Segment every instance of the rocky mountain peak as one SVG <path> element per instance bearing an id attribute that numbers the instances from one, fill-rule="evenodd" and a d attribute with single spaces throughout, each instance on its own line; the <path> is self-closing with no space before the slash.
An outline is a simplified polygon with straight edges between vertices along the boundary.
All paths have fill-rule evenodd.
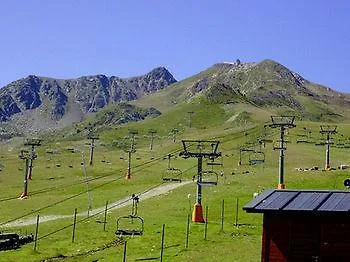
<path id="1" fill-rule="evenodd" d="M 301 76 L 297 73 L 292 71 L 283 65 L 273 60 L 269 59 L 266 59 L 256 65 L 258 69 L 258 70 L 262 70 L 266 73 L 273 74 L 274 76 L 279 78 L 279 80 L 283 79 L 284 81 L 298 85 L 302 85 L 304 84 L 306 80 Z"/>
<path id="2" fill-rule="evenodd" d="M 78 120 L 82 119 L 86 113 L 95 112 L 109 104 L 116 104 L 123 102 L 137 99 L 143 95 L 153 93 L 177 81 L 165 67 L 157 67 L 145 75 L 127 78 L 121 78 L 114 76 L 108 77 L 102 74 L 91 76 L 84 76 L 74 79 L 57 79 L 32 75 L 26 77 L 12 82 L 0 90 L 0 122 L 12 121 L 25 123 L 29 126 L 33 118 L 38 123 L 44 123 L 38 125 L 35 129 L 47 129 L 47 125 L 51 125 L 52 128 L 60 128 L 60 124 L 69 125 Z"/>
<path id="3" fill-rule="evenodd" d="M 307 80 L 297 73 L 289 69 L 285 66 L 271 59 L 267 59 L 260 62 L 249 63 L 240 61 L 219 63 L 198 74 L 185 84 L 186 88 L 183 97 L 187 99 L 203 99 L 212 103 L 228 104 L 245 103 L 259 107 L 268 108 L 275 108 L 279 110 L 289 110 L 294 112 L 298 112 L 305 117 L 313 117 L 324 109 L 330 112 L 337 111 L 328 108 L 331 104 L 337 106 L 341 105 L 347 108 L 350 100 L 347 96 L 318 85 Z M 317 110 L 311 109 L 312 112 L 307 112 L 311 105 L 317 107 Z M 182 86 L 180 82 L 178 86 Z"/>
<path id="4" fill-rule="evenodd" d="M 170 72 L 164 67 L 157 67 L 148 73 L 147 75 L 152 75 L 154 77 L 159 78 L 163 78 L 168 81 L 171 82 L 176 82 L 176 80 Z"/>

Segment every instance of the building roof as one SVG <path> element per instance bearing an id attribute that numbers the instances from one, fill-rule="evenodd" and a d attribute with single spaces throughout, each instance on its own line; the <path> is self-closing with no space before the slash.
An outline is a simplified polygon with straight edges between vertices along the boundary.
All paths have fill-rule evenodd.
<path id="1" fill-rule="evenodd" d="M 253 199 L 242 208 L 247 212 L 254 213 L 291 213 L 298 212 L 326 214 L 327 213 L 335 213 L 342 214 L 346 213 L 350 214 L 350 191 L 322 190 L 288 190 L 284 189 L 280 190 L 267 190 L 262 193 Z"/>

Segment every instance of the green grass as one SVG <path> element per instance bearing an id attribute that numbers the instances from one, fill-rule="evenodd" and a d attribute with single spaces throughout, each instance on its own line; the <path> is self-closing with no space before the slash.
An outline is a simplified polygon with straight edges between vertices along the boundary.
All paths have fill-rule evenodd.
<path id="1" fill-rule="evenodd" d="M 334 112 L 346 115 L 347 109 L 297 96 L 290 83 L 281 81 L 279 76 L 273 74 L 274 62 L 266 61 L 250 73 L 220 74 L 230 69 L 225 65 L 216 65 L 190 78 L 172 85 L 152 95 L 145 96 L 131 104 L 145 108 L 155 107 L 163 113 L 158 117 L 100 130 L 100 140 L 96 143 L 94 165 L 87 167 L 93 209 L 103 207 L 107 201 L 112 202 L 148 190 L 162 184 L 162 177 L 167 176 L 168 154 L 172 153 L 178 157 L 171 160 L 171 166 L 182 170 L 181 179 L 190 181 L 196 173 L 196 159 L 182 159 L 178 155 L 182 148 L 181 139 L 220 139 L 224 175 L 219 177 L 218 187 L 203 187 L 203 207 L 208 206 L 208 235 L 204 241 L 204 224 L 190 223 L 189 248 L 185 248 L 187 219 L 195 201 L 196 183 L 188 184 L 166 193 L 149 199 L 140 199 L 139 214 L 145 221 L 145 233 L 142 237 L 127 238 L 127 249 L 128 261 L 160 256 L 161 226 L 165 223 L 165 238 L 164 261 L 259 261 L 261 249 L 262 215 L 244 213 L 241 207 L 252 199 L 253 193 L 276 187 L 278 182 L 278 152 L 273 150 L 279 138 L 278 130 L 269 130 L 268 138 L 272 138 L 273 142 L 260 149 L 265 153 L 266 161 L 264 165 L 248 166 L 249 154 L 242 154 L 243 165 L 238 166 L 240 145 L 260 150 L 256 140 L 264 133 L 264 124 L 270 123 L 270 114 L 300 113 L 287 106 L 276 107 L 273 103 L 269 106 L 260 107 L 242 102 L 240 94 L 225 93 L 225 97 L 215 89 L 204 92 L 204 96 L 213 95 L 211 102 L 203 96 L 193 94 L 197 83 L 216 74 L 218 83 L 227 83 L 231 86 L 239 87 L 248 96 L 252 92 L 264 94 L 268 90 L 289 90 L 305 105 L 306 119 L 319 120 L 335 120 L 330 117 L 315 117 L 324 112 Z M 34 163 L 33 180 L 29 182 L 29 200 L 17 200 L 23 188 L 24 162 L 17 157 L 24 142 L 16 138 L 0 146 L 1 162 L 4 166 L 0 172 L 0 224 L 20 218 L 35 218 L 38 214 L 42 217 L 48 215 L 70 215 L 71 217 L 40 224 L 37 250 L 33 252 L 33 243 L 18 249 L 0 253 L 0 261 L 38 261 L 61 256 L 51 261 L 122 261 L 123 243 L 114 234 L 118 217 L 130 214 L 130 206 L 108 211 L 106 231 L 103 231 L 103 213 L 89 218 L 85 215 L 78 217 L 75 242 L 72 244 L 72 215 L 76 207 L 79 212 L 87 212 L 88 198 L 82 165 L 82 151 L 87 164 L 89 155 L 89 147 L 77 136 L 72 136 L 72 128 L 54 136 L 45 138 L 42 146 L 37 148 L 38 157 Z M 305 130 L 311 130 L 314 142 L 320 141 L 319 126 L 326 123 L 306 121 L 296 122 L 297 128 L 288 131 L 285 164 L 285 183 L 288 188 L 305 189 L 344 189 L 343 182 L 348 176 L 347 170 L 321 171 L 325 163 L 325 147 L 308 144 L 296 143 Z M 349 164 L 347 156 L 349 149 L 335 147 L 339 139 L 344 140 L 350 137 L 350 123 L 338 123 L 338 130 L 343 134 L 335 137 L 331 152 L 331 165 L 336 167 L 342 164 Z M 131 129 L 139 131 L 136 137 L 136 152 L 132 156 L 132 180 L 125 180 L 127 165 L 127 154 L 123 149 L 130 145 L 129 133 Z M 35 231 L 35 225 L 0 229 L 4 231 L 25 234 Z M 153 152 L 149 148 L 150 138 L 149 129 L 157 130 Z M 223 231 L 221 227 L 221 207 L 223 199 L 225 203 Z M 298 171 L 297 168 L 310 168 L 318 165 L 320 171 Z M 239 200 L 238 217 L 238 226 L 235 225 L 237 199 Z M 175 143 L 171 133 L 175 127 L 178 131 Z M 60 154 L 47 154 L 47 149 L 59 150 Z M 190 129 L 188 112 L 194 112 Z M 66 148 L 77 147 L 79 152 L 71 153 Z M 115 113 L 118 107 L 113 106 L 108 109 Z M 221 102 L 232 100 L 236 103 L 225 104 Z M 210 88 L 216 83 L 209 79 Z M 204 171 L 210 167 L 204 162 Z M 99 119 L 92 116 L 87 121 Z M 320 95 L 329 92 L 322 89 Z M 268 83 L 259 89 L 262 82 Z"/>
<path id="2" fill-rule="evenodd" d="M 213 66 L 204 71 L 197 74 L 182 81 L 180 81 L 169 86 L 164 89 L 157 92 L 151 95 L 141 97 L 140 99 L 131 102 L 131 104 L 135 104 L 136 106 L 145 107 L 154 107 L 164 113 L 168 111 L 173 110 L 174 105 L 180 104 L 187 100 L 191 98 L 191 89 L 196 83 L 204 78 L 210 77 L 214 74 L 218 72 L 220 68 Z"/>
<path id="3" fill-rule="evenodd" d="M 246 141 L 254 141 L 261 133 L 263 129 L 261 125 L 249 126 L 247 138 L 243 135 L 244 126 L 236 126 L 226 119 L 235 112 L 235 108 L 225 109 L 216 105 L 189 104 L 178 109 L 177 114 L 169 112 L 158 118 L 132 124 L 101 134 L 101 139 L 96 147 L 94 165 L 87 168 L 88 177 L 97 179 L 90 181 L 93 208 L 104 206 L 106 201 L 110 202 L 150 188 L 161 183 L 161 177 L 166 174 L 168 153 L 181 149 L 181 144 L 178 139 L 175 143 L 166 134 L 168 129 L 175 123 L 181 123 L 184 127 L 177 138 L 216 138 L 221 141 L 220 146 L 223 156 L 224 176 L 219 178 L 218 187 L 203 188 L 203 206 L 209 206 L 207 241 L 203 239 L 204 228 L 202 224 L 190 223 L 189 247 L 185 249 L 187 216 L 194 203 L 195 187 L 192 183 L 162 195 L 145 200 L 140 199 L 139 214 L 145 220 L 145 232 L 143 236 L 128 239 L 127 246 L 128 261 L 160 256 L 161 227 L 165 224 L 165 240 L 164 261 L 256 261 L 260 259 L 261 245 L 262 215 L 248 214 L 241 210 L 242 206 L 250 200 L 254 192 L 276 187 L 278 180 L 278 152 L 273 150 L 273 143 L 269 143 L 262 149 L 266 156 L 266 164 L 253 166 L 247 165 L 248 155 L 243 155 L 244 165 L 238 166 L 238 147 Z M 0 202 L 0 223 L 31 213 L 28 217 L 62 214 L 72 215 L 76 207 L 79 212 L 86 211 L 88 204 L 80 153 L 71 153 L 66 149 L 74 145 L 84 151 L 88 159 L 88 148 L 83 141 L 65 141 L 59 143 L 47 144 L 37 148 L 38 157 L 34 164 L 33 180 L 29 182 L 29 192 L 55 187 L 58 189 L 31 195 L 27 201 L 15 199 L 22 191 L 23 171 L 24 162 L 16 157 L 20 148 L 20 143 L 8 144 L 1 146 L 1 161 L 5 166 L 0 173 L 0 199 L 10 197 L 14 199 Z M 107 221 L 107 231 L 103 232 L 103 214 L 92 218 L 78 217 L 75 242 L 71 244 L 72 228 L 72 218 L 43 223 L 39 227 L 39 238 L 48 235 L 38 241 L 37 251 L 33 252 L 33 244 L 29 244 L 17 250 L 1 252 L 0 261 L 37 261 L 61 255 L 67 257 L 64 261 L 122 261 L 123 244 L 105 246 L 115 240 L 116 218 L 130 213 L 130 206 L 108 212 Z M 347 171 L 336 170 L 331 172 L 317 171 L 300 172 L 294 168 L 319 166 L 321 170 L 324 165 L 325 147 L 311 144 L 297 144 L 298 134 L 306 127 L 311 129 L 315 137 L 319 138 L 318 132 L 320 123 L 308 122 L 297 122 L 297 128 L 289 131 L 286 158 L 285 181 L 287 188 L 343 189 L 343 180 L 348 176 Z M 127 135 L 128 128 L 135 128 L 140 131 L 132 161 L 132 179 L 128 181 L 124 179 L 127 166 L 127 153 L 110 146 L 101 146 L 100 142 L 108 145 L 113 138 Z M 196 172 L 196 160 L 178 158 L 171 160 L 171 165 L 182 170 L 190 169 L 181 176 L 189 181 Z M 331 162 L 334 167 L 348 163 L 347 155 L 349 149 L 331 147 Z M 157 126 L 159 136 L 155 143 L 153 153 L 149 149 L 149 139 L 144 136 L 148 129 Z M 17 232 L 22 234 L 35 231 L 35 225 L 14 228 L 2 228 L 1 230 Z M 186 127 L 186 113 L 189 109 L 195 111 L 192 129 Z M 350 135 L 350 124 L 339 124 L 338 128 L 346 138 Z M 225 200 L 224 231 L 221 233 L 221 201 Z M 236 211 L 235 207 L 237 197 L 239 201 L 238 227 L 234 227 Z M 46 153 L 47 148 L 59 149 L 61 153 L 56 155 Z M 277 130 L 273 130 L 274 139 L 278 139 Z M 81 194 L 66 201 L 62 200 Z M 207 115 L 209 109 L 213 116 Z M 36 211 L 47 206 L 51 207 Z"/>

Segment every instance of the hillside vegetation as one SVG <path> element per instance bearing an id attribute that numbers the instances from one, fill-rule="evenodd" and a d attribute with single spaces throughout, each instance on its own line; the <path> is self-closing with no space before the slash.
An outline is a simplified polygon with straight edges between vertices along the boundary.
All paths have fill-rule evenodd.
<path id="1" fill-rule="evenodd" d="M 347 170 L 337 169 L 341 165 L 349 165 L 350 161 L 347 156 L 350 146 L 350 126 L 347 115 L 347 96 L 310 82 L 273 61 L 267 60 L 260 63 L 249 63 L 218 64 L 194 76 L 127 104 L 110 105 L 88 116 L 85 120 L 51 135 L 42 136 L 42 145 L 36 148 L 37 157 L 34 161 L 33 180 L 29 180 L 29 197 L 26 201 L 17 199 L 23 189 L 24 161 L 18 158 L 19 150 L 26 148 L 23 138 L 13 138 L 3 142 L 0 151 L 1 160 L 0 183 L 0 231 L 15 232 L 22 234 L 35 233 L 37 214 L 42 219 L 39 225 L 37 249 L 33 252 L 33 243 L 24 246 L 17 250 L 0 251 L 0 261 L 122 261 L 125 241 L 127 241 L 127 261 L 159 260 L 163 223 L 165 230 L 163 261 L 259 261 L 261 249 L 262 215 L 244 213 L 241 208 L 257 193 L 270 188 L 276 188 L 278 181 L 278 152 L 273 150 L 279 138 L 279 131 L 269 127 L 271 114 L 296 114 L 296 128 L 289 129 L 286 135 L 288 140 L 285 162 L 285 182 L 287 188 L 332 189 L 344 189 L 343 182 L 348 176 Z M 215 161 L 224 165 L 211 168 L 206 158 L 203 163 L 204 181 L 217 181 L 217 186 L 203 188 L 203 208 L 208 207 L 207 235 L 204 240 L 205 224 L 190 222 L 187 242 L 187 219 L 193 209 L 196 191 L 197 159 L 191 158 L 184 159 L 179 155 L 183 148 L 181 140 L 220 140 L 219 149 L 223 156 Z M 131 204 L 123 205 L 134 193 L 140 196 L 138 215 L 144 219 L 144 235 L 120 238 L 115 235 L 117 219 L 131 213 Z M 323 171 L 325 164 L 325 147 L 321 145 L 324 140 L 320 133 L 320 125 L 337 125 L 338 134 L 334 136 L 331 151 L 331 161 L 332 171 Z M 89 131 L 100 138 L 95 142 L 93 165 L 89 165 Z M 125 179 L 128 166 L 128 153 L 131 149 L 131 179 Z M 72 241 L 74 209 L 78 212 L 74 243 Z M 179 178 L 182 182 L 164 182 L 165 177 Z M 264 163 L 251 165 L 253 159 L 264 159 Z M 252 150 L 239 155 L 240 148 Z M 58 219 L 46 222 L 42 222 L 53 216 Z M 105 230 L 104 225 L 106 200 L 107 208 Z M 133 151 L 131 145 L 133 139 L 135 144 Z M 145 197 L 151 192 L 154 197 Z M 98 214 L 91 212 L 99 208 Z M 88 178 L 88 186 L 85 176 L 84 169 Z"/>

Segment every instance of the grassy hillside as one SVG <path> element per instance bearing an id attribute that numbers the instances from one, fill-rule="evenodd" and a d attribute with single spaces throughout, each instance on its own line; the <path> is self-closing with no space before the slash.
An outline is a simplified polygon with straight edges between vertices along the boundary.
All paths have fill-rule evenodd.
<path id="1" fill-rule="evenodd" d="M 233 125 L 226 113 L 239 108 L 226 108 L 226 111 L 213 105 L 205 105 L 216 115 L 211 119 L 200 106 L 189 104 L 188 107 L 178 108 L 179 112 L 183 112 L 183 117 L 175 118 L 180 114 L 167 115 L 126 126 L 116 130 L 103 133 L 96 149 L 94 165 L 87 168 L 92 199 L 92 208 L 103 207 L 107 201 L 111 202 L 129 196 L 133 193 L 143 192 L 163 183 L 161 177 L 167 175 L 167 154 L 171 152 L 177 155 L 181 149 L 180 138 L 220 139 L 224 176 L 219 176 L 218 187 L 203 188 L 203 205 L 209 207 L 207 240 L 204 240 L 204 225 L 190 223 L 189 247 L 185 249 L 187 214 L 194 204 L 195 186 L 192 182 L 162 195 L 145 200 L 140 199 L 139 214 L 145 220 L 145 232 L 144 236 L 128 239 L 128 261 L 159 256 L 162 223 L 166 225 L 164 261 L 213 261 L 220 256 L 220 261 L 259 261 L 261 238 L 261 215 L 243 213 L 241 207 L 252 198 L 252 194 L 268 188 L 276 188 L 278 169 L 278 152 L 272 151 L 273 143 L 268 143 L 262 149 L 266 157 L 266 163 L 262 165 L 248 166 L 249 155 L 242 155 L 243 165 L 238 167 L 238 148 L 246 143 L 255 142 L 263 131 L 263 125 L 256 124 L 250 125 L 245 121 L 240 125 Z M 0 174 L 0 186 L 1 224 L 21 217 L 35 219 L 36 215 L 72 215 L 76 207 L 79 212 L 87 212 L 88 200 L 82 166 L 82 150 L 88 159 L 88 148 L 83 141 L 68 141 L 51 144 L 44 144 L 37 150 L 38 158 L 34 163 L 33 180 L 29 182 L 29 191 L 31 195 L 28 200 L 15 199 L 22 191 L 23 170 L 24 162 L 17 157 L 21 144 L 15 141 L 1 147 L 2 163 L 4 167 Z M 122 260 L 123 249 L 122 242 L 115 242 L 116 219 L 131 212 L 129 207 L 108 211 L 106 231 L 103 231 L 103 213 L 90 217 L 78 217 L 75 242 L 71 243 L 73 217 L 40 224 L 39 229 L 39 240 L 36 253 L 31 243 L 16 251 L 2 251 L 0 261 L 38 261 L 48 258 L 62 256 L 48 261 L 105 261 Z M 288 137 L 289 142 L 286 154 L 286 188 L 304 188 L 343 189 L 343 181 L 347 176 L 347 171 L 336 170 L 331 172 L 317 171 L 297 171 L 296 168 L 323 167 L 325 147 L 296 142 L 306 128 L 312 131 L 313 140 L 320 140 L 318 132 L 320 123 L 310 122 L 297 122 L 297 128 L 290 130 Z M 123 137 L 130 128 L 139 130 L 136 146 L 136 151 L 132 159 L 132 179 L 128 181 L 124 179 L 127 166 L 126 160 L 127 154 L 123 151 L 107 145 L 116 137 Z M 171 166 L 184 170 L 181 179 L 190 181 L 196 172 L 196 160 L 177 157 L 171 160 Z M 333 146 L 331 153 L 331 166 L 350 163 L 346 156 L 349 149 Z M 159 127 L 159 137 L 155 142 L 153 151 L 149 151 L 149 140 L 146 136 L 148 129 L 155 126 Z M 6 228 L 0 230 L 22 233 L 35 232 L 35 224 L 27 226 Z M 175 142 L 166 133 L 173 123 L 183 127 Z M 335 138 L 344 140 L 350 136 L 350 125 L 341 123 L 338 128 L 342 135 Z M 192 129 L 186 126 L 187 120 L 185 116 L 188 110 L 194 110 Z M 224 227 L 221 232 L 221 200 L 225 200 Z M 238 228 L 235 224 L 236 202 L 237 197 L 239 201 Z M 73 154 L 66 149 L 73 147 L 80 150 Z M 269 130 L 271 135 L 276 141 L 277 135 L 275 130 Z M 49 154 L 50 149 L 58 150 L 61 154 Z M 249 146 L 258 148 L 258 144 Z M 256 117 L 252 112 L 251 119 Z M 205 162 L 204 168 L 209 169 Z"/>
<path id="2" fill-rule="evenodd" d="M 140 114 L 144 111 L 136 107 L 110 108 L 88 119 L 88 123 L 97 123 L 100 138 L 96 143 L 93 166 L 86 166 L 88 186 L 85 179 L 83 162 L 88 163 L 89 153 L 88 140 L 74 129 L 67 130 L 52 137 L 43 137 L 43 145 L 37 148 L 38 157 L 34 162 L 33 180 L 29 181 L 29 200 L 17 200 L 23 189 L 24 161 L 18 158 L 19 151 L 24 147 L 22 139 L 13 139 L 0 146 L 0 232 L 35 233 L 35 220 L 38 213 L 42 219 L 57 215 L 59 219 L 39 224 L 37 250 L 33 252 L 33 244 L 29 244 L 17 250 L 1 251 L 0 261 L 121 261 L 123 256 L 123 244 L 127 241 L 127 261 L 140 261 L 159 257 L 162 227 L 165 223 L 165 238 L 164 261 L 259 261 L 261 249 L 262 215 L 244 213 L 241 208 L 257 192 L 276 187 L 278 182 L 278 152 L 273 150 L 278 140 L 278 130 L 268 128 L 271 114 L 297 114 L 296 128 L 288 130 L 285 173 L 286 188 L 333 189 L 344 189 L 343 182 L 349 173 L 336 167 L 350 162 L 347 156 L 350 149 L 350 125 L 346 120 L 347 108 L 323 101 L 330 94 L 324 90 L 316 98 L 291 90 L 290 102 L 303 104 L 299 109 L 287 103 L 259 105 L 250 99 L 248 93 L 255 95 L 262 91 L 256 84 L 267 75 L 274 75 L 278 79 L 285 75 L 284 85 L 280 86 L 273 82 L 274 87 L 286 90 L 292 87 L 290 81 L 303 81 L 282 67 L 277 66 L 277 75 L 271 71 L 276 65 L 269 61 L 256 68 L 251 65 L 245 65 L 247 70 L 260 70 L 248 80 L 243 72 L 229 64 L 219 64 L 199 74 L 171 86 L 153 95 L 145 96 L 132 103 L 143 108 L 155 107 L 162 113 L 156 117 L 147 117 L 142 121 L 113 125 L 121 113 Z M 203 175 L 205 181 L 218 181 L 218 186 L 203 188 L 203 207 L 208 206 L 208 230 L 206 240 L 204 236 L 205 225 L 191 222 L 187 247 L 186 242 L 187 219 L 195 202 L 196 183 L 192 180 L 197 171 L 197 159 L 183 159 L 178 155 L 182 150 L 182 139 L 208 139 L 220 141 L 219 150 L 223 156 L 218 160 L 224 167 L 214 169 L 218 176 Z M 117 219 L 130 213 L 130 205 L 124 206 L 116 200 L 126 201 L 133 194 L 140 194 L 139 214 L 144 220 L 144 236 L 119 239 L 116 235 Z M 331 171 L 322 171 L 325 164 L 325 146 L 316 146 L 324 141 L 319 132 L 320 126 L 337 122 L 339 134 L 334 137 L 331 152 L 331 165 L 337 169 Z M 179 177 L 183 182 L 157 195 L 146 199 L 146 194 L 167 186 L 162 177 Z M 131 180 L 125 180 L 131 139 L 130 130 L 135 131 L 135 150 L 131 159 Z M 76 208 L 78 213 L 74 244 L 72 243 L 73 213 Z M 21 219 L 31 219 L 33 223 L 22 225 L 9 224 Z M 264 164 L 250 165 L 249 161 L 265 156 Z M 93 209 L 100 208 L 99 212 L 88 217 L 89 198 Z M 104 232 L 104 208 L 108 200 L 107 224 Z M 255 150 L 255 153 L 242 153 L 240 160 L 239 148 Z M 170 166 L 182 172 L 168 170 L 168 156 L 172 153 Z M 211 169 L 206 158 L 203 164 L 203 171 Z M 151 130 L 156 131 L 151 151 Z M 250 83 L 250 88 L 242 89 L 243 83 Z M 309 169 L 318 166 L 318 171 Z"/>
<path id="3" fill-rule="evenodd" d="M 319 121 L 349 121 L 348 117 L 350 108 L 350 100 L 349 95 L 337 92 L 329 88 L 311 82 L 280 64 L 271 60 L 265 60 L 259 63 L 249 63 L 235 64 L 225 63 L 217 64 L 210 68 L 190 78 L 178 82 L 151 96 L 145 96 L 138 100 L 132 103 L 142 107 L 148 107 L 152 106 L 163 112 L 171 110 L 177 105 L 184 103 L 191 103 L 199 101 L 222 105 L 233 104 L 244 104 L 248 107 L 255 107 L 259 110 L 267 111 L 271 114 L 275 113 L 282 114 L 294 114 L 304 120 Z"/>
<path id="4" fill-rule="evenodd" d="M 210 78 L 214 75 L 218 74 L 220 70 L 220 67 L 215 67 L 215 66 L 206 70 L 184 80 L 171 85 L 164 89 L 152 95 L 144 96 L 137 100 L 130 102 L 133 104 L 143 107 L 147 107 L 152 106 L 158 109 L 162 112 L 166 112 L 174 107 L 174 105 L 180 104 L 185 101 L 192 97 L 193 93 L 191 93 L 191 89 L 195 83 L 197 83 L 204 79 Z"/>

